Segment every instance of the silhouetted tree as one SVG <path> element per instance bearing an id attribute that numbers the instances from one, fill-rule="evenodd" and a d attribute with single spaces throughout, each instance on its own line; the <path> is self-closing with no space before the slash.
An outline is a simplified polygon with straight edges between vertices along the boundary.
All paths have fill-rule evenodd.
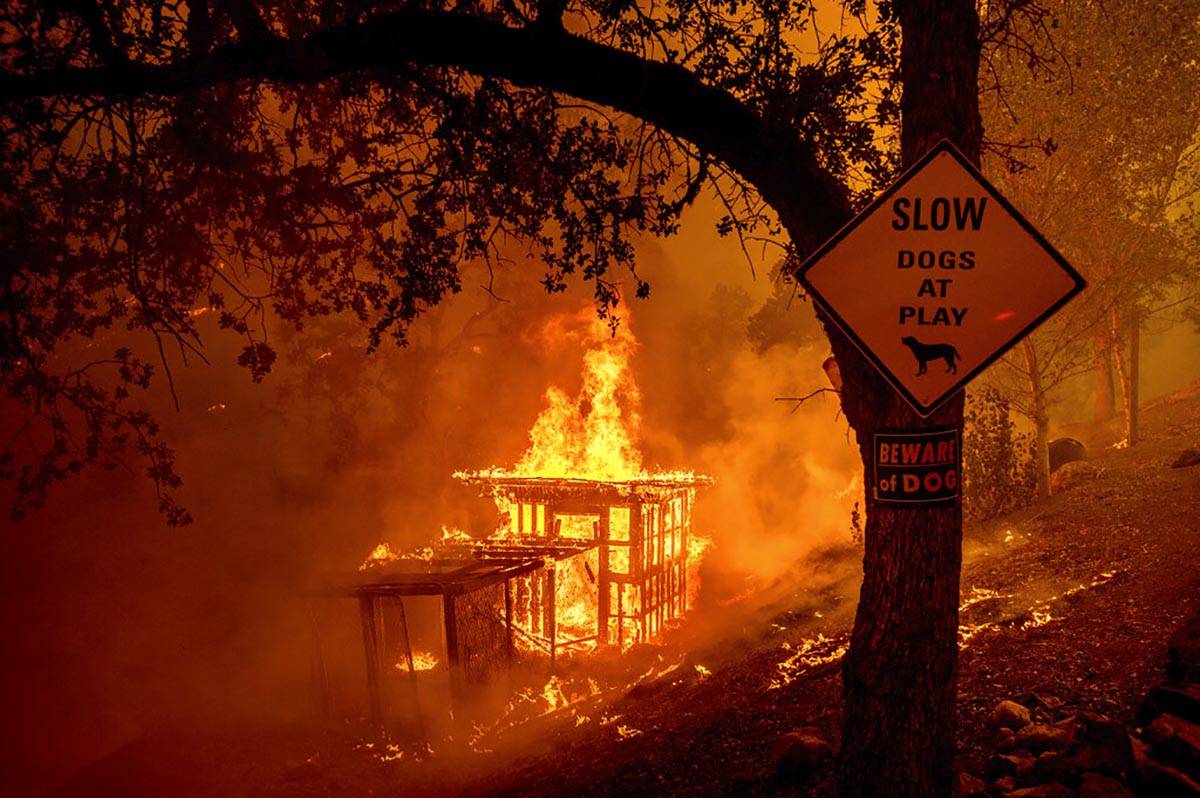
<path id="1" fill-rule="evenodd" d="M 990 136 L 1020 145 L 997 151 L 1000 185 L 1090 281 L 1087 294 L 1010 353 L 992 375 L 1016 408 L 1034 424 L 1039 455 L 1039 492 L 1049 494 L 1048 432 L 1057 390 L 1075 377 L 1094 370 L 1099 400 L 1096 416 L 1104 417 L 1114 398 L 1111 368 L 1116 367 L 1125 413 L 1127 441 L 1136 443 L 1136 344 L 1125 354 L 1126 342 L 1136 341 L 1139 319 L 1149 305 L 1158 305 L 1181 281 L 1194 280 L 1197 258 L 1193 230 L 1200 186 L 1200 67 L 1193 55 L 1200 47 L 1200 16 L 1193 2 L 1127 3 L 1118 22 L 1111 7 L 1100 4 L 1053 3 L 1061 57 L 1039 82 L 1016 80 L 1029 69 L 1025 61 L 993 63 L 1000 86 L 983 104 Z"/>

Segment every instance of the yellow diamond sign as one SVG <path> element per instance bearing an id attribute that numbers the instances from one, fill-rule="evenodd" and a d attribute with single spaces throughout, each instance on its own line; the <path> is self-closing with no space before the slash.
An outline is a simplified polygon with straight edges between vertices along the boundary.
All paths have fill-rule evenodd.
<path id="1" fill-rule="evenodd" d="M 797 269 L 797 277 L 853 342 L 922 416 L 926 416 L 1086 287 L 1085 281 L 948 140 L 941 142 Z"/>

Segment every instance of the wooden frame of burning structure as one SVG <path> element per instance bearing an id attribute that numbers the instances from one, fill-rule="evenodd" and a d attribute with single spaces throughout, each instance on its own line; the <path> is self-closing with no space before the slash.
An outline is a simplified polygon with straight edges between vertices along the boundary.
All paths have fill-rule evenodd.
<path id="1" fill-rule="evenodd" d="M 383 681 L 385 624 L 383 611 L 389 600 L 397 612 L 395 616 L 400 638 L 397 645 L 405 657 L 414 712 L 420 717 L 418 679 L 404 598 L 409 597 L 434 597 L 440 600 L 443 639 L 452 699 L 462 691 L 463 683 L 472 679 L 475 658 L 488 659 L 497 652 L 495 644 L 477 652 L 463 643 L 460 602 L 473 595 L 501 585 L 505 594 L 502 647 L 504 666 L 511 666 L 513 652 L 511 603 L 507 600 L 513 580 L 542 569 L 545 563 L 539 559 L 530 559 L 483 562 L 458 558 L 403 559 L 367 570 L 359 582 L 349 588 L 349 595 L 358 599 L 365 657 L 369 717 L 373 727 L 380 728 L 384 721 Z"/>
<path id="2" fill-rule="evenodd" d="M 543 573 L 532 573 L 514 581 L 517 594 L 513 603 L 512 624 L 524 639 L 546 652 L 553 663 L 559 652 L 615 644 L 619 647 L 656 638 L 666 623 L 683 615 L 688 607 L 689 540 L 692 536 L 692 512 L 697 488 L 711 486 L 712 478 L 691 474 L 663 474 L 622 481 L 518 476 L 499 472 L 460 472 L 454 476 L 493 498 L 506 516 L 507 528 L 486 539 L 452 543 L 470 548 L 476 557 L 502 559 L 523 551 L 586 544 L 576 557 L 548 559 Z M 569 619 L 574 623 L 562 623 L 560 571 L 579 562 L 595 592 L 595 617 Z M 595 568 L 587 557 L 595 549 Z"/>
<path id="3" fill-rule="evenodd" d="M 440 601 L 441 631 L 452 702 L 461 698 L 469 684 L 487 681 L 498 668 L 510 669 L 516 653 L 548 656 L 552 666 L 561 654 L 615 644 L 618 648 L 655 638 L 667 623 L 687 611 L 693 503 L 696 489 L 714 484 L 711 478 L 691 474 L 657 476 L 625 481 L 544 478 L 475 473 L 455 475 L 495 499 L 508 526 L 482 539 L 457 532 L 421 552 L 372 562 L 344 593 L 358 599 L 365 656 L 369 712 L 372 725 L 380 729 L 384 722 L 383 660 L 406 659 L 413 711 L 420 718 L 419 680 L 414 662 L 405 597 L 432 597 Z M 578 612 L 582 595 L 582 612 L 565 618 L 564 599 Z M 384 608 L 392 610 L 391 620 L 385 623 Z M 398 635 L 398 641 L 385 645 L 385 638 Z"/>

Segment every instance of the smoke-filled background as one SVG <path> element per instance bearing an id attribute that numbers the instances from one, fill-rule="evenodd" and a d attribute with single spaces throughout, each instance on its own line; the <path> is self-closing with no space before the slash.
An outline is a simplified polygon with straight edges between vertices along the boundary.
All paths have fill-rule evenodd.
<path id="1" fill-rule="evenodd" d="M 169 530 L 157 512 L 153 485 L 139 470 L 88 471 L 55 488 L 48 505 L 2 535 L 4 736 L 1 790 L 21 795 L 54 785 L 80 767 L 147 733 L 218 724 L 270 724 L 305 718 L 311 712 L 312 590 L 346 577 L 381 540 L 397 548 L 429 543 L 446 524 L 486 534 L 495 508 L 449 477 L 455 469 L 513 464 L 528 445 L 527 434 L 552 384 L 573 396 L 579 388 L 584 342 L 577 336 L 546 339 L 547 321 L 576 316 L 590 304 L 585 287 L 548 297 L 537 282 L 538 265 L 519 262 L 498 276 L 491 295 L 482 288 L 488 275 L 469 273 L 462 293 L 429 313 L 415 325 L 408 348 L 365 353 L 365 332 L 351 320 L 329 319 L 298 332 L 279 326 L 268 330 L 281 359 L 264 384 L 253 385 L 219 335 L 211 334 L 210 365 L 176 366 L 173 376 L 183 409 L 176 413 L 161 380 L 151 399 L 186 480 L 180 498 L 197 520 L 190 526 Z M 809 306 L 772 278 L 769 258 L 755 263 L 755 276 L 736 242 L 719 238 L 701 207 L 675 240 L 643 243 L 638 269 L 654 286 L 651 300 L 631 302 L 621 320 L 639 339 L 633 363 L 642 396 L 642 451 L 646 467 L 689 468 L 716 476 L 719 485 L 700 496 L 696 525 L 715 540 L 709 563 L 733 574 L 768 579 L 814 547 L 849 541 L 851 505 L 860 498 L 859 466 L 834 396 L 815 397 L 796 412 L 774 397 L 807 393 L 828 384 L 820 365 L 828 353 Z M 349 599 L 344 630 L 325 631 L 324 652 L 335 672 L 360 667 L 361 652 Z M 114 336 L 95 343 L 106 350 L 118 344 Z M 6 406 L 9 422 L 20 409 Z"/>

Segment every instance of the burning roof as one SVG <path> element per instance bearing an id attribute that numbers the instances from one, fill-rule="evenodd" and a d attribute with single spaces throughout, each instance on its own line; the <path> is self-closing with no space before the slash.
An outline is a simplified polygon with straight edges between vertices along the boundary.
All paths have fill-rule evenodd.
<path id="1" fill-rule="evenodd" d="M 692 489 L 711 486 L 716 482 L 712 477 L 690 472 L 661 472 L 639 475 L 634 478 L 609 480 L 569 477 L 524 476 L 500 469 L 455 472 L 454 477 L 468 485 L 478 486 L 495 494 L 548 499 L 588 496 L 615 503 L 631 500 L 641 501 L 657 499 L 668 493 L 681 489 Z"/>

